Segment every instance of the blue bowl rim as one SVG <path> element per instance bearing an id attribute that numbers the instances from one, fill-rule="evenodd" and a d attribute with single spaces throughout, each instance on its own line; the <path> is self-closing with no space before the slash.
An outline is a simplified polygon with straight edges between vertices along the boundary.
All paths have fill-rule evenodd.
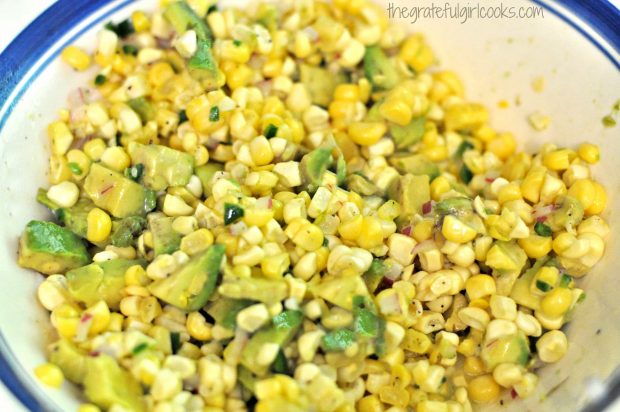
<path id="1" fill-rule="evenodd" d="M 24 29 L 6 48 L 0 55 L 0 109 L 7 107 L 0 121 L 1 132 L 15 105 L 29 85 L 58 53 L 51 55 L 19 90 L 14 94 L 21 80 L 39 60 L 41 56 L 61 38 L 63 34 L 100 9 L 113 3 L 117 4 L 67 40 L 65 44 L 71 44 L 86 31 L 134 1 L 135 0 L 59 0 L 48 8 Z M 593 0 L 584 2 L 580 0 L 558 0 L 554 1 L 573 13 L 579 20 L 573 18 L 554 6 L 552 1 L 538 0 L 530 0 L 557 16 L 591 42 L 620 71 L 620 59 L 612 55 L 607 48 L 585 30 L 584 26 L 591 28 L 614 49 L 616 53 L 620 53 L 620 10 L 606 0 Z M 17 371 L 19 365 L 11 351 L 5 337 L 0 332 L 0 380 L 29 411 L 51 411 L 50 405 L 45 405 L 30 390 Z M 610 394 L 597 405 L 596 410 L 600 410 L 611 403 L 619 392 L 620 387 L 616 387 Z"/>

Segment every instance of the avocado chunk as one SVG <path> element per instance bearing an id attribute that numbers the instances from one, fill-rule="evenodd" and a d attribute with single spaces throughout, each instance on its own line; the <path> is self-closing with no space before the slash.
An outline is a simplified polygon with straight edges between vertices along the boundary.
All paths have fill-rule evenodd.
<path id="1" fill-rule="evenodd" d="M 87 355 L 80 350 L 73 344 L 67 340 L 61 339 L 51 345 L 50 350 L 49 359 L 51 363 L 59 367 L 62 371 L 65 377 L 72 382 L 78 384 L 82 383 L 87 372 Z"/>
<path id="2" fill-rule="evenodd" d="M 210 194 L 212 186 L 212 178 L 216 173 L 224 170 L 223 164 L 214 162 L 210 162 L 206 164 L 195 168 L 194 172 L 201 182 L 204 194 Z"/>
<path id="3" fill-rule="evenodd" d="M 316 190 L 320 185 L 323 175 L 332 164 L 334 160 L 332 153 L 333 149 L 330 147 L 320 147 L 303 156 L 300 163 L 300 167 L 304 181 L 307 186 L 308 190 L 312 192 Z"/>
<path id="4" fill-rule="evenodd" d="M 149 227 L 152 234 L 154 251 L 155 256 L 162 254 L 170 254 L 178 250 L 180 246 L 182 235 L 174 230 L 172 226 L 174 218 L 170 217 L 158 217 L 149 220 Z"/>
<path id="5" fill-rule="evenodd" d="M 436 177 L 439 176 L 439 170 L 438 166 L 424 155 L 422 154 L 396 154 L 390 158 L 390 162 L 401 174 L 410 173 L 414 175 L 427 175 L 431 181 Z"/>
<path id="6" fill-rule="evenodd" d="M 142 96 L 128 100 L 127 103 L 133 111 L 134 111 L 138 114 L 144 125 L 147 121 L 154 120 L 156 112 L 153 106 L 146 98 Z"/>
<path id="7" fill-rule="evenodd" d="M 221 297 L 210 304 L 206 311 L 215 321 L 215 323 L 229 329 L 234 329 L 236 325 L 236 316 L 241 310 L 255 303 L 254 301 L 246 299 L 233 299 Z"/>
<path id="8" fill-rule="evenodd" d="M 288 291 L 287 283 L 283 280 L 268 279 L 262 278 L 242 278 L 229 281 L 225 281 L 219 288 L 219 293 L 224 296 L 235 299 L 246 299 L 268 303 L 274 303 L 282 301 L 287 297 Z"/>
<path id="9" fill-rule="evenodd" d="M 250 371 L 259 376 L 263 376 L 268 372 L 270 365 L 262 365 L 257 362 L 258 355 L 264 344 L 269 344 L 274 343 L 278 345 L 282 348 L 288 344 L 293 338 L 299 329 L 303 321 L 303 312 L 295 310 L 285 310 L 273 318 L 271 325 L 264 327 L 254 334 L 242 352 L 240 363 Z"/>
<path id="10" fill-rule="evenodd" d="M 49 222 L 32 220 L 28 223 L 20 239 L 18 263 L 21 267 L 33 269 L 45 274 L 64 273 L 68 270 L 85 265 L 90 261 L 90 257 L 82 240 L 70 230 Z"/>
<path id="11" fill-rule="evenodd" d="M 353 192 L 357 193 L 363 196 L 370 196 L 379 193 L 380 189 L 373 183 L 364 176 L 358 173 L 354 173 L 346 177 L 346 183 L 349 190 Z"/>
<path id="12" fill-rule="evenodd" d="M 570 196 L 564 196 L 559 199 L 558 198 L 560 207 L 556 209 L 550 214 L 545 222 L 553 231 L 566 230 L 574 230 L 584 217 L 584 209 L 582 204 L 576 199 Z"/>
<path id="13" fill-rule="evenodd" d="M 142 216 L 146 213 L 148 207 L 152 206 L 152 200 L 144 187 L 119 173 L 106 168 L 99 164 L 95 163 L 91 165 L 90 171 L 84 182 L 84 190 L 97 207 L 104 209 L 110 213 L 115 217 L 120 218 L 137 215 Z"/>
<path id="14" fill-rule="evenodd" d="M 112 232 L 110 236 L 111 245 L 118 247 L 127 247 L 133 244 L 136 237 L 140 235 L 146 226 L 147 222 L 145 218 L 140 216 L 131 216 L 112 222 Z"/>
<path id="15" fill-rule="evenodd" d="M 335 88 L 340 84 L 346 81 L 346 77 L 344 73 L 340 74 L 336 74 L 332 73 L 326 69 L 306 64 L 300 64 L 300 80 L 306 88 L 310 96 L 312 103 L 323 107 L 327 107 L 331 101 Z"/>
<path id="16" fill-rule="evenodd" d="M 399 76 L 395 67 L 383 51 L 380 46 L 376 45 L 366 48 L 365 54 L 363 59 L 364 71 L 365 75 L 376 90 L 388 90 L 393 88 L 399 81 Z"/>
<path id="17" fill-rule="evenodd" d="M 331 331 L 322 337 L 321 343 L 321 347 L 324 351 L 328 352 L 343 351 L 353 344 L 357 340 L 354 332 L 349 329 L 343 328 Z"/>
<path id="18" fill-rule="evenodd" d="M 532 267 L 525 271 L 525 273 L 516 279 L 509 295 L 518 304 L 529 308 L 533 310 L 538 310 L 540 306 L 541 297 L 531 292 L 531 285 L 539 269 L 546 265 L 549 259 L 544 258 L 542 259 L 538 259 Z"/>
<path id="19" fill-rule="evenodd" d="M 343 308 L 347 310 L 352 310 L 353 306 L 353 297 L 358 295 L 368 297 L 368 290 L 362 276 L 352 275 L 347 276 L 332 276 L 324 277 L 320 284 L 315 284 L 310 286 L 310 291 L 316 296 L 320 297 L 329 302 L 335 305 Z"/>
<path id="20" fill-rule="evenodd" d="M 443 216 L 448 215 L 452 215 L 459 216 L 473 212 L 473 203 L 471 199 L 463 197 L 456 197 L 443 200 L 438 202 L 434 205 L 433 212 L 439 215 Z"/>
<path id="21" fill-rule="evenodd" d="M 481 350 L 480 356 L 488 370 L 493 370 L 498 365 L 502 363 L 512 363 L 524 366 L 527 364 L 530 353 L 528 341 L 524 333 L 520 331 L 513 335 L 501 337 L 491 342 L 485 342 Z"/>
<path id="22" fill-rule="evenodd" d="M 402 126 L 395 124 L 390 124 L 390 133 L 397 149 L 406 149 L 418 143 L 422 138 L 425 132 L 426 121 L 425 117 L 418 117 L 411 120 L 409 124 Z"/>
<path id="23" fill-rule="evenodd" d="M 37 201 L 50 209 L 54 213 L 56 217 L 63 225 L 82 238 L 86 238 L 87 230 L 87 219 L 88 213 L 96 206 L 88 199 L 84 198 L 80 198 L 74 206 L 67 208 L 61 207 L 49 199 L 44 189 L 39 189 L 37 196 Z"/>
<path id="24" fill-rule="evenodd" d="M 374 293 L 380 285 L 388 268 L 388 267 L 384 260 L 378 258 L 374 258 L 369 269 L 362 276 L 368 290 L 372 293 Z"/>
<path id="25" fill-rule="evenodd" d="M 496 241 L 492 247 L 489 250 L 487 254 L 485 264 L 493 269 L 511 271 L 520 271 L 524 266 L 527 261 L 527 256 L 523 250 L 513 241 L 508 242 L 504 241 Z"/>
<path id="26" fill-rule="evenodd" d="M 151 144 L 149 145 L 144 145 L 137 143 L 132 143 L 129 147 L 129 151 L 133 164 L 144 164 L 143 183 L 150 189 L 157 191 L 165 190 L 168 186 L 184 186 L 188 184 L 193 172 L 194 161 L 192 155 L 164 146 Z"/>
<path id="27" fill-rule="evenodd" d="M 390 197 L 401 205 L 401 217 L 407 218 L 417 214 L 422 214 L 422 206 L 431 200 L 430 193 L 430 184 L 428 175 L 413 175 L 408 173 L 395 180 L 389 188 L 388 193 Z"/>
<path id="28" fill-rule="evenodd" d="M 219 280 L 220 267 L 224 258 L 225 248 L 222 244 L 214 244 L 201 254 L 194 257 L 180 269 L 167 278 L 157 280 L 148 286 L 149 291 L 158 298 L 181 309 L 189 311 L 193 311 L 201 309 L 207 302 L 213 293 Z"/>
<path id="29" fill-rule="evenodd" d="M 90 306 L 103 299 L 110 308 L 117 309 L 123 296 L 123 290 L 125 286 L 125 273 L 128 268 L 135 265 L 139 265 L 144 266 L 146 262 L 142 260 L 116 259 L 99 263 L 94 263 L 70 271 L 66 274 L 69 292 L 74 299 L 87 305 Z"/>
<path id="30" fill-rule="evenodd" d="M 221 83 L 222 77 L 218 69 L 211 51 L 211 47 L 210 43 L 204 40 L 198 40 L 197 50 L 193 56 L 188 60 L 188 71 L 193 78 L 199 81 L 204 88 L 208 90 L 216 89 L 219 83 Z"/>
<path id="31" fill-rule="evenodd" d="M 145 410 L 144 402 L 142 398 L 143 392 L 141 386 L 133 377 L 130 373 L 122 369 L 114 358 L 105 354 L 101 354 L 95 357 L 89 357 L 87 360 L 87 371 L 84 380 L 84 393 L 89 400 L 98 406 L 107 410 L 113 405 L 117 405 L 133 412 L 140 412 Z"/>
<path id="32" fill-rule="evenodd" d="M 212 41 L 212 33 L 205 21 L 196 14 L 188 4 L 183 1 L 177 1 L 168 4 L 163 13 L 166 20 L 172 25 L 180 36 L 189 30 L 194 30 L 196 33 L 197 39 Z"/>

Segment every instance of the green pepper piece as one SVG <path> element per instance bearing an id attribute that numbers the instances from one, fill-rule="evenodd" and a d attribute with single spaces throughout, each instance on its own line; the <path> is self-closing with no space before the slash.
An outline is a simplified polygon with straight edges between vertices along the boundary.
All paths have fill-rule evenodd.
<path id="1" fill-rule="evenodd" d="M 328 352 L 343 351 L 356 341 L 355 333 L 349 329 L 339 329 L 332 331 L 323 336 L 321 346 L 324 350 Z"/>
<path id="2" fill-rule="evenodd" d="M 244 216 L 244 209 L 238 205 L 229 203 L 225 203 L 224 208 L 224 220 L 225 226 L 235 222 Z"/>

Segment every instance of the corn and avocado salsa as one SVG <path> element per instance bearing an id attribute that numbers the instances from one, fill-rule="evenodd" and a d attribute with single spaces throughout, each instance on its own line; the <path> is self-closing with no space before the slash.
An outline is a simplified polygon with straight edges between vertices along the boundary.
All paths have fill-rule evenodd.
<path id="1" fill-rule="evenodd" d="M 19 264 L 46 275 L 37 292 L 56 332 L 45 363 L 34 370 L 43 383 L 58 388 L 66 379 L 81 387 L 85 400 L 79 412 L 121 411 L 398 412 L 466 412 L 505 396 L 528 397 L 537 386 L 536 368 L 561 360 L 570 346 L 562 329 L 585 296 L 578 282 L 602 257 L 609 228 L 600 215 L 606 207 L 606 190 L 593 178 L 589 167 L 599 161 L 599 148 L 587 142 L 574 149 L 544 143 L 536 153 L 521 152 L 512 133 L 494 129 L 483 104 L 467 101 L 459 76 L 438 67 L 425 37 L 389 23 L 381 8 L 364 0 L 252 2 L 244 9 L 220 9 L 211 0 L 163 1 L 155 13 L 135 11 L 128 20 L 104 25 L 92 50 L 68 46 L 60 58 L 77 71 L 89 70 L 93 78 L 48 127 L 50 146 L 49 188 L 38 191 L 37 200 L 54 214 L 49 222 L 31 221 L 19 242 Z"/>

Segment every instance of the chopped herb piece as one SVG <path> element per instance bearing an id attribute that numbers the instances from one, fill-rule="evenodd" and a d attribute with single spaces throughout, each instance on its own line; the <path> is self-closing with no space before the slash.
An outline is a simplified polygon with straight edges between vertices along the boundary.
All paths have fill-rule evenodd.
<path id="1" fill-rule="evenodd" d="M 572 278 L 570 275 L 564 274 L 563 274 L 561 279 L 560 282 L 560 287 L 565 287 L 565 288 L 569 286 L 572 280 Z"/>
<path id="2" fill-rule="evenodd" d="M 616 126 L 617 122 L 616 121 L 613 117 L 612 115 L 605 115 L 607 116 L 603 117 L 602 122 L 605 127 L 612 127 Z"/>
<path id="3" fill-rule="evenodd" d="M 183 109 L 179 111 L 179 124 L 183 123 L 187 121 L 188 121 L 188 116 L 187 118 L 186 110 Z"/>
<path id="4" fill-rule="evenodd" d="M 144 342 L 142 342 L 134 347 L 132 350 L 132 354 L 135 355 L 136 355 L 144 351 L 144 350 L 148 348 L 148 343 Z"/>
<path id="5" fill-rule="evenodd" d="M 172 354 L 176 354 L 179 349 L 181 345 L 180 338 L 180 334 L 177 332 L 171 332 L 170 335 Z"/>
<path id="6" fill-rule="evenodd" d="M 348 329 L 339 329 L 330 332 L 323 336 L 322 341 L 322 346 L 325 351 L 343 351 L 348 347 L 355 342 L 355 334 L 352 330 Z"/>
<path id="7" fill-rule="evenodd" d="M 121 38 L 127 37 L 135 32 L 135 30 L 132 24 L 130 19 L 127 19 L 117 24 L 110 22 L 105 25 L 105 28 L 114 32 Z"/>
<path id="8" fill-rule="evenodd" d="M 543 292 L 547 292 L 551 289 L 551 285 L 543 281 L 537 279 L 536 284 L 537 289 L 538 289 Z"/>
<path id="9" fill-rule="evenodd" d="M 210 6 L 207 11 L 207 15 L 217 11 L 218 9 L 217 5 L 215 4 L 214 4 Z"/>
<path id="10" fill-rule="evenodd" d="M 136 56 L 138 53 L 138 49 L 136 46 L 128 44 L 122 46 L 123 54 Z"/>
<path id="11" fill-rule="evenodd" d="M 278 131 L 278 127 L 272 124 L 268 124 L 264 132 L 264 136 L 268 139 L 272 138 L 276 136 Z"/>
<path id="12" fill-rule="evenodd" d="M 545 237 L 551 237 L 552 235 L 552 229 L 548 226 L 541 222 L 536 222 L 534 229 L 537 235 Z"/>
<path id="13" fill-rule="evenodd" d="M 210 109 L 209 116 L 209 120 L 212 122 L 216 122 L 220 120 L 220 113 L 219 108 L 218 106 L 214 106 Z"/>
<path id="14" fill-rule="evenodd" d="M 322 243 L 323 248 L 324 247 L 328 247 L 329 246 L 329 242 L 327 238 L 325 236 Z"/>
<path id="15" fill-rule="evenodd" d="M 474 145 L 468 141 L 463 141 L 459 146 L 456 152 L 455 151 L 455 156 L 458 158 L 462 158 L 463 155 L 467 150 L 474 149 Z"/>
<path id="16" fill-rule="evenodd" d="M 103 85 L 107 80 L 106 76 L 101 74 L 98 74 L 95 78 L 94 80 L 94 84 L 98 86 Z"/>
<path id="17" fill-rule="evenodd" d="M 139 181 L 141 178 L 143 174 L 144 170 L 144 166 L 141 162 L 131 167 L 127 168 L 126 168 L 124 173 L 126 177 L 131 179 L 135 181 Z"/>
<path id="18" fill-rule="evenodd" d="M 283 374 L 287 375 L 291 372 L 289 372 L 288 363 L 287 359 L 282 350 L 280 350 L 277 355 L 272 365 L 272 371 L 277 374 Z"/>
<path id="19" fill-rule="evenodd" d="M 225 225 L 229 225 L 229 224 L 233 223 L 244 216 L 244 209 L 238 205 L 229 203 L 225 203 L 224 208 L 224 221 Z"/>
<path id="20" fill-rule="evenodd" d="M 586 294 L 585 292 L 581 294 L 577 300 L 576 303 L 580 303 L 584 301 L 586 298 Z"/>
<path id="21" fill-rule="evenodd" d="M 233 39 L 233 44 L 238 47 L 241 46 L 242 42 L 239 40 L 235 39 L 234 41 Z"/>
<path id="22" fill-rule="evenodd" d="M 459 172 L 459 176 L 461 179 L 465 184 L 469 184 L 473 178 L 473 174 L 469 168 L 468 168 L 464 163 Z"/>
<path id="23" fill-rule="evenodd" d="M 83 171 L 82 170 L 78 164 L 74 162 L 69 162 L 67 165 L 71 172 L 76 175 L 81 175 Z"/>

